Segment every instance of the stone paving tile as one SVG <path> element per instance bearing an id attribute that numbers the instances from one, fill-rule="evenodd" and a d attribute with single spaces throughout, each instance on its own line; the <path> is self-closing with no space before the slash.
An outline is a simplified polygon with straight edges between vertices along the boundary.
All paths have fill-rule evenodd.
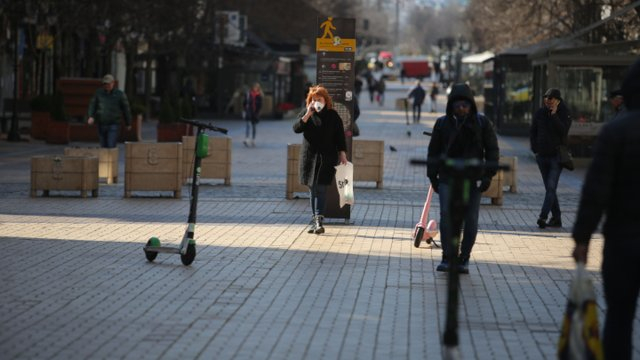
<path id="1" fill-rule="evenodd" d="M 229 128 L 233 143 L 232 186 L 206 180 L 201 187 L 196 232 L 198 254 L 192 267 L 184 267 L 176 255 L 160 254 L 154 264 L 146 262 L 141 247 L 150 236 L 160 236 L 163 243 L 176 245 L 183 235 L 189 206 L 189 186 L 184 186 L 182 199 L 155 192 L 137 194 L 133 199 L 123 199 L 123 184 L 101 185 L 99 198 L 82 199 L 71 193 L 59 193 L 47 198 L 29 198 L 29 157 L 44 153 L 62 153 L 63 146 L 0 142 L 0 351 L 4 358 L 98 358 L 337 359 L 440 358 L 446 303 L 446 276 L 434 271 L 442 252 L 425 244 L 415 249 L 410 235 L 421 212 L 427 185 L 424 167 L 408 165 L 411 158 L 425 158 L 428 138 L 419 133 L 432 125 L 436 114 L 427 113 L 424 125 L 406 125 L 403 113 L 390 108 L 394 96 L 404 93 L 392 87 L 386 108 L 373 107 L 363 101 L 362 118 L 358 120 L 364 138 L 385 140 L 384 189 L 376 189 L 373 183 L 356 183 L 356 202 L 349 224 L 329 218 L 325 235 L 306 234 L 305 227 L 309 220 L 307 195 L 301 192 L 296 200 L 285 200 L 286 143 L 299 142 L 299 137 L 291 132 L 291 120 L 260 122 L 256 149 L 243 147 L 244 123 L 228 119 L 215 124 Z M 553 358 L 572 270 L 570 228 L 574 221 L 584 169 L 563 173 L 559 190 L 565 228 L 540 230 L 534 224 L 544 191 L 525 138 L 500 137 L 502 154 L 519 156 L 518 194 L 505 193 L 503 206 L 494 206 L 483 198 L 478 238 L 470 264 L 471 275 L 461 277 L 459 316 L 460 351 L 465 359 Z M 588 266 L 595 283 L 601 322 L 604 308 L 600 272 L 602 238 L 595 236 Z M 640 356 L 640 331 L 634 334 L 635 356 Z M 430 215 L 437 219 L 439 204 L 435 196 Z M 152 122 L 145 125 L 145 139 L 153 136 Z M 640 329 L 640 315 L 636 315 L 635 327 Z M 121 176 L 125 156 L 121 151 Z"/>

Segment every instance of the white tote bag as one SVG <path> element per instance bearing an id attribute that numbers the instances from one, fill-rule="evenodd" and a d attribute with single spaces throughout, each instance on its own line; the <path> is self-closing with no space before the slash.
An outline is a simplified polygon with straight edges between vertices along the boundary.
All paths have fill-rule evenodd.
<path id="1" fill-rule="evenodd" d="M 354 205 L 353 178 L 353 165 L 350 161 L 345 165 L 341 165 L 335 166 L 336 170 L 335 178 L 338 192 L 339 196 L 340 207 L 342 208 L 345 204 Z"/>

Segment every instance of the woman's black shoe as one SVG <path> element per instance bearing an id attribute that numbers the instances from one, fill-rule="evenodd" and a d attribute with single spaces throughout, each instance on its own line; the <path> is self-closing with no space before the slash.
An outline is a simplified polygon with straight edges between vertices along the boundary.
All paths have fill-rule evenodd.
<path id="1" fill-rule="evenodd" d="M 538 227 L 542 229 L 546 227 L 547 225 L 546 220 L 542 218 L 539 218 L 537 221 L 537 223 Z"/>

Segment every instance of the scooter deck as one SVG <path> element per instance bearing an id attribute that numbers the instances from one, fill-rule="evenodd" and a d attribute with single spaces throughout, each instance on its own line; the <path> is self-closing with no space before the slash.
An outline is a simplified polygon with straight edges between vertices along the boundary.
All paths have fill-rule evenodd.
<path id="1" fill-rule="evenodd" d="M 162 246 L 158 247 L 150 246 L 145 246 L 142 248 L 146 251 L 161 253 L 169 253 L 180 254 L 182 253 L 180 248 L 178 247 L 174 247 Z"/>

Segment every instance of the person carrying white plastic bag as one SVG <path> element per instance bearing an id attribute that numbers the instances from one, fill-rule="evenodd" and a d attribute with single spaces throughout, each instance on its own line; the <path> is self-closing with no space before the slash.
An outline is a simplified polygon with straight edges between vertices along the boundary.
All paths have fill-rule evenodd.
<path id="1" fill-rule="evenodd" d="M 602 345 L 599 336 L 599 329 L 597 313 L 597 307 L 593 285 L 588 273 L 585 268 L 585 262 L 577 262 L 575 274 L 570 286 L 567 305 L 563 319 L 561 333 L 558 345 L 558 359 L 565 360 L 579 360 L 584 359 L 603 360 L 603 355 Z"/>
<path id="2" fill-rule="evenodd" d="M 335 178 L 339 196 L 339 202 L 342 209 L 346 204 L 353 205 L 354 203 L 353 178 L 353 165 L 350 161 L 345 164 L 342 164 L 335 166 L 336 170 Z"/>

